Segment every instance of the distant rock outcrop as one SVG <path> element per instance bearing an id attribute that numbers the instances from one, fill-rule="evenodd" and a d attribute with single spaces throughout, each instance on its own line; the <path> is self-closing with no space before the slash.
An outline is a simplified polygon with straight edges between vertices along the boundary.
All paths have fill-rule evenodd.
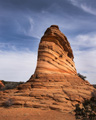
<path id="1" fill-rule="evenodd" d="M 0 79 L 0 89 L 1 89 L 5 87 L 2 81 Z"/>
<path id="2" fill-rule="evenodd" d="M 18 86 L 17 89 L 6 91 L 0 93 L 0 97 L 1 97 L 0 103 L 1 107 L 7 99 L 11 98 L 10 99 L 14 100 L 13 105 L 14 106 L 34 107 L 35 108 L 48 109 L 59 110 L 65 112 L 69 112 L 73 110 L 74 110 L 75 104 L 80 103 L 85 99 L 90 99 L 92 93 L 94 89 L 92 85 L 90 85 L 90 83 L 85 80 L 81 79 L 77 74 L 75 66 L 73 59 L 74 58 L 72 50 L 68 41 L 65 35 L 60 31 L 58 26 L 57 25 L 53 25 L 47 29 L 43 37 L 42 37 L 39 45 L 38 54 L 37 66 L 35 72 L 31 77 L 27 83 Z"/>

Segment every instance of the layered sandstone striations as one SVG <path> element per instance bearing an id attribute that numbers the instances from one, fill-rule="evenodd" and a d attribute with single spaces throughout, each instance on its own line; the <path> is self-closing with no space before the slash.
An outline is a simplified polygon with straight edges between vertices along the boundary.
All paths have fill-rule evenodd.
<path id="1" fill-rule="evenodd" d="M 38 54 L 37 66 L 34 75 L 32 75 L 28 82 L 24 84 L 20 85 L 15 89 L 10 91 L 8 90 L 0 93 L 0 98 L 1 96 L 0 103 L 1 107 L 7 101 L 11 99 L 13 100 L 13 106 L 31 107 L 44 109 L 48 109 L 59 110 L 65 112 L 69 112 L 74 110 L 74 108 L 75 104 L 80 103 L 85 99 L 89 99 L 94 89 L 87 81 L 82 79 L 78 77 L 73 59 L 74 58 L 72 50 L 68 41 L 66 37 L 63 33 L 61 33 L 58 26 L 54 25 L 51 26 L 51 27 L 47 29 L 43 37 L 42 37 L 39 45 Z"/>
<path id="2" fill-rule="evenodd" d="M 54 25 L 51 26 L 51 27 L 47 29 L 45 33 L 40 42 L 38 53 L 38 60 L 36 69 L 35 73 L 37 74 L 40 73 L 55 74 L 53 73 L 58 74 L 69 74 L 73 75 L 77 74 L 76 71 L 75 66 L 73 60 L 74 57 L 73 54 L 72 50 L 68 41 L 65 35 L 59 30 L 58 26 Z"/>

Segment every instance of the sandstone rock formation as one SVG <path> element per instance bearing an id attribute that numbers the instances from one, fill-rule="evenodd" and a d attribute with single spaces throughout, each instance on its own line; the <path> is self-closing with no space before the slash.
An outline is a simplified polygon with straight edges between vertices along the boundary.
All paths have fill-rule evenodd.
<path id="1" fill-rule="evenodd" d="M 45 33 L 40 42 L 38 53 L 38 60 L 36 69 L 35 73 L 37 74 L 40 73 L 55 74 L 53 73 L 58 74 L 70 74 L 74 75 L 77 74 L 73 60 L 74 57 L 73 54 L 72 50 L 68 41 L 66 37 L 63 33 L 61 33 L 58 27 L 59 26 L 53 25 L 51 27 L 47 29 Z"/>
<path id="2" fill-rule="evenodd" d="M 0 89 L 4 88 L 5 87 L 1 80 L 0 81 Z"/>
<path id="3" fill-rule="evenodd" d="M 47 29 L 43 37 L 42 37 L 39 45 L 38 54 L 37 66 L 35 72 L 28 81 L 27 83 L 20 85 L 15 89 L 10 91 L 8 90 L 0 93 L 0 98 L 1 96 L 0 102 L 0 106 L 4 105 L 4 103 L 10 99 L 14 100 L 13 101 L 13 106 L 33 107 L 35 108 L 48 109 L 59 110 L 65 112 L 69 112 L 73 110 L 74 110 L 75 103 L 76 104 L 81 102 L 85 99 L 89 99 L 94 89 L 90 83 L 78 77 L 73 59 L 74 58 L 72 50 L 68 41 L 66 37 L 63 33 L 61 33 L 58 26 L 54 25 L 51 26 L 51 27 Z"/>

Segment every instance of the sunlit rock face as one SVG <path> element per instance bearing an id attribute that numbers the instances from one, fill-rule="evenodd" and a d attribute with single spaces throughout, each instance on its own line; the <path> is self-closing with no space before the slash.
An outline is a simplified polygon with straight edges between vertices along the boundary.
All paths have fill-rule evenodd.
<path id="1" fill-rule="evenodd" d="M 42 73 L 54 74 L 52 73 L 60 74 L 67 74 L 72 75 L 70 74 L 74 75 L 77 74 L 75 67 L 75 65 L 73 59 L 74 58 L 72 50 L 66 36 L 60 31 L 58 26 L 56 25 L 52 25 L 52 26 L 48 28 L 45 32 L 44 36 L 42 37 L 39 45 L 38 54 L 38 58 L 37 65 L 36 69 L 35 74 Z"/>

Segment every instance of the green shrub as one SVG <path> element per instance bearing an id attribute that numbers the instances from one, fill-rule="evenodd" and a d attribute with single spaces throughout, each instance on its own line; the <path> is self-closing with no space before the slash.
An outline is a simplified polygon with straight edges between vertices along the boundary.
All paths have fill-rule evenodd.
<path id="1" fill-rule="evenodd" d="M 6 81 L 2 81 L 5 86 L 3 89 L 0 89 L 1 90 L 5 90 L 12 89 L 16 88 L 18 85 L 23 84 L 25 83 L 23 82 L 14 82 Z"/>
<path id="2" fill-rule="evenodd" d="M 78 76 L 82 79 L 85 80 L 86 76 L 82 75 L 79 73 L 78 72 Z"/>
<path id="3" fill-rule="evenodd" d="M 89 100 L 85 100 L 82 104 L 83 107 L 81 108 L 79 104 L 76 104 L 75 108 L 74 112 L 75 110 L 75 115 L 76 119 L 87 120 L 96 120 L 96 101 L 95 97 L 93 97 Z"/>

